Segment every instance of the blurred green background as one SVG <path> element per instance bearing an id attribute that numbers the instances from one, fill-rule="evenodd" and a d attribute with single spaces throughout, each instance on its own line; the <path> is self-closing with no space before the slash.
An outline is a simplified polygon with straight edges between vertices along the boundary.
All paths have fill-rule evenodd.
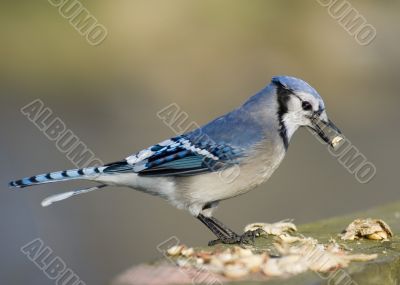
<path id="1" fill-rule="evenodd" d="M 8 190 L 7 183 L 12 179 L 54 170 L 73 168 L 72 163 L 28 120 L 20 112 L 20 108 L 38 97 L 105 162 L 115 161 L 175 134 L 155 114 L 170 103 L 176 103 L 190 116 L 190 120 L 201 124 L 236 107 L 267 84 L 273 75 L 285 74 L 300 77 L 312 84 L 324 98 L 330 116 L 346 135 L 377 168 L 377 175 L 369 184 L 361 184 L 329 154 L 326 148 L 305 130 L 299 131 L 293 139 L 286 159 L 268 182 L 249 194 L 222 203 L 216 216 L 239 232 L 249 222 L 271 222 L 293 217 L 297 224 L 364 209 L 398 199 L 398 169 L 400 60 L 399 47 L 400 1 L 351 1 L 352 5 L 377 29 L 377 37 L 369 46 L 360 46 L 316 0 L 298 1 L 269 0 L 237 1 L 186 0 L 82 1 L 83 5 L 108 29 L 108 38 L 98 46 L 90 46 L 48 1 L 0 1 L 0 84 L 1 158 L 0 239 L 0 284 L 54 284 L 19 251 L 21 246 L 39 237 L 87 284 L 106 284 L 117 274 L 132 265 L 160 257 L 156 245 L 173 235 L 189 245 L 203 245 L 214 236 L 187 212 L 177 210 L 160 199 L 128 189 L 112 187 L 46 208 L 40 207 L 40 201 L 46 196 L 75 188 L 83 183 L 52 184 L 19 191 Z"/>

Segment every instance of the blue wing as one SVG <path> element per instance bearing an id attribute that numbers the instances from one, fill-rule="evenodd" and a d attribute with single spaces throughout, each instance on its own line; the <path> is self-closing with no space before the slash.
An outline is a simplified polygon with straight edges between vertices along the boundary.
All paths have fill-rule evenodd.
<path id="1" fill-rule="evenodd" d="M 229 145 L 223 144 L 218 144 L 209 139 L 195 139 L 189 135 L 182 135 L 171 139 L 149 148 L 129 157 L 127 157 L 125 161 L 109 164 L 103 172 L 108 173 L 135 172 L 142 176 L 186 176 L 209 172 L 219 171 L 220 169 L 229 167 L 237 163 L 242 152 Z"/>

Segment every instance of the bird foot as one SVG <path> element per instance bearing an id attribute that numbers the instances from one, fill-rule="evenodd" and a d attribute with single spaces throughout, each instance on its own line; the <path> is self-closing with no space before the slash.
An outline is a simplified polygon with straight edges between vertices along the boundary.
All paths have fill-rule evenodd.
<path id="1" fill-rule="evenodd" d="M 258 229 L 253 231 L 248 231 L 244 233 L 241 235 L 235 235 L 230 237 L 226 237 L 215 240 L 210 241 L 208 244 L 209 246 L 213 246 L 217 244 L 238 244 L 241 246 L 245 245 L 254 244 L 255 240 L 256 237 L 261 235 L 264 231 L 262 229 Z"/>

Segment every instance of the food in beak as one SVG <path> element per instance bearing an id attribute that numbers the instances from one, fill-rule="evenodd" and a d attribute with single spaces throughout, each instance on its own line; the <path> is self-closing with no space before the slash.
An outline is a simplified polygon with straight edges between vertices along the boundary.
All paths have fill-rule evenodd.
<path id="1" fill-rule="evenodd" d="M 334 137 L 331 143 L 334 149 L 335 148 L 340 144 L 340 143 L 343 139 L 343 137 L 339 136 L 335 136 L 337 137 Z"/>
<path id="2" fill-rule="evenodd" d="M 333 147 L 334 149 L 337 148 L 344 139 L 342 135 L 341 137 L 341 132 L 332 121 L 328 120 L 328 122 L 325 121 L 320 119 L 319 116 L 313 116 L 311 120 L 312 124 L 311 129 L 326 143 Z"/>

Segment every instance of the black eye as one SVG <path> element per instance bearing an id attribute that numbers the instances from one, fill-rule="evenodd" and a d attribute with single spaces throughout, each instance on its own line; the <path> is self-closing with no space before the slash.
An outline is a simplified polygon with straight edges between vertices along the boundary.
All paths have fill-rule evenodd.
<path id="1" fill-rule="evenodd" d="M 302 104 L 302 109 L 306 111 L 312 110 L 312 106 L 309 102 L 305 101 L 303 101 Z"/>

